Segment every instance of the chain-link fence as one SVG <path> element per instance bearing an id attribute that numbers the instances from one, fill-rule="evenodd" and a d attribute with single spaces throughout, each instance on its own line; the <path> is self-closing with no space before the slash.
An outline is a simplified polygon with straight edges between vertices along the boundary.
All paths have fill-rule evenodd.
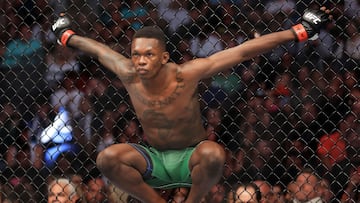
<path id="1" fill-rule="evenodd" d="M 195 58 L 208 56 L 220 50 L 236 46 L 256 36 L 287 29 L 298 22 L 305 8 L 324 6 L 331 9 L 334 20 L 321 30 L 318 40 L 301 43 L 291 42 L 201 82 L 198 89 L 204 126 L 209 134 L 208 139 L 221 143 L 226 148 L 227 158 L 222 179 L 205 198 L 204 202 L 231 202 L 240 183 L 265 181 L 272 186 L 271 190 L 264 189 L 265 184 L 260 185 L 261 196 L 268 201 L 288 202 L 300 193 L 310 198 L 319 197 L 325 202 L 345 200 L 351 198 L 353 202 L 359 202 L 360 169 L 359 140 L 360 87 L 358 83 L 360 75 L 359 63 L 360 57 L 360 1 L 352 0 L 306 1 L 232 0 L 135 0 L 2 0 L 0 14 L 1 29 L 0 104 L 0 180 L 0 201 L 19 202 L 46 202 L 49 195 L 55 195 L 47 191 L 52 179 L 60 177 L 70 179 L 75 184 L 82 201 L 89 203 L 91 198 L 98 198 L 97 202 L 107 202 L 103 198 L 111 202 L 137 202 L 134 198 L 119 190 L 106 180 L 96 168 L 95 162 L 98 152 L 115 143 L 142 141 L 143 133 L 121 81 L 112 73 L 103 68 L 99 62 L 75 49 L 59 46 L 50 27 L 61 11 L 65 11 L 72 19 L 77 33 L 107 44 L 125 56 L 129 56 L 130 40 L 135 31 L 145 25 L 158 25 L 166 32 L 171 61 L 181 63 Z M 306 187 L 299 187 L 299 173 L 308 167 L 318 175 L 315 183 L 308 181 L 312 189 L 306 192 Z M 164 198 L 171 201 L 181 189 L 158 191 Z M 43 136 L 43 132 L 52 132 L 51 136 Z"/>

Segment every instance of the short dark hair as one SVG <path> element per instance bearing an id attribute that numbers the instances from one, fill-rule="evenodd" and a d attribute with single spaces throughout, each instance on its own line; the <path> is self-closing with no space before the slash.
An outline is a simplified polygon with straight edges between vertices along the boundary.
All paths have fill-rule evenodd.
<path id="1" fill-rule="evenodd" d="M 143 27 L 137 31 L 136 32 L 133 36 L 133 39 L 140 38 L 150 38 L 157 39 L 164 48 L 165 50 L 166 48 L 166 40 L 165 33 L 157 26 L 145 26 Z"/>

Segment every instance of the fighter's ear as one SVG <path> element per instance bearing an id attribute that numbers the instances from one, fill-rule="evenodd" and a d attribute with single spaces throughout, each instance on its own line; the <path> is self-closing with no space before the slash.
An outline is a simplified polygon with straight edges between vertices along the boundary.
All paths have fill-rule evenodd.
<path id="1" fill-rule="evenodd" d="M 161 62 L 163 65 L 167 63 L 168 63 L 168 62 L 170 58 L 170 56 L 169 52 L 165 52 L 167 51 L 163 52 L 162 57 L 162 62 Z"/>

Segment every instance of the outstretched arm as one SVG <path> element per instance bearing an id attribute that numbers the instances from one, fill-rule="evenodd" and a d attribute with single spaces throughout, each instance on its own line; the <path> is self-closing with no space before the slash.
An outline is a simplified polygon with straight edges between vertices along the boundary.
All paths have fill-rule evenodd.
<path id="1" fill-rule="evenodd" d="M 259 37 L 245 42 L 235 47 L 224 50 L 214 54 L 207 58 L 196 60 L 200 63 L 206 64 L 201 72 L 202 73 L 202 77 L 206 78 L 211 76 L 226 69 L 230 68 L 238 64 L 253 58 L 257 56 L 270 51 L 278 46 L 287 42 L 295 40 L 295 36 L 291 30 L 285 30 L 287 31 L 276 32 Z"/>
<path id="2" fill-rule="evenodd" d="M 69 17 L 64 14 L 60 14 L 60 16 L 57 20 L 52 26 L 52 30 L 58 38 L 58 43 L 64 46 L 69 46 L 77 49 L 87 54 L 97 58 L 100 63 L 105 67 L 112 71 L 120 77 L 125 73 L 126 69 L 125 67 L 130 67 L 131 63 L 130 59 L 129 59 L 117 52 L 112 49 L 106 45 L 89 38 L 81 36 L 75 34 L 75 32 L 71 30 L 71 21 Z"/>
<path id="3" fill-rule="evenodd" d="M 195 60 L 189 63 L 193 74 L 194 72 L 194 77 L 201 77 L 199 79 L 207 78 L 217 73 L 234 66 L 240 63 L 272 50 L 280 45 L 290 41 L 303 41 L 316 38 L 320 28 L 326 24 L 330 18 L 328 9 L 327 11 L 324 6 L 321 10 L 306 10 L 303 16 L 302 22 L 294 26 L 288 30 L 271 33 L 245 42 L 237 46 L 217 53 L 207 58 Z"/>
<path id="4" fill-rule="evenodd" d="M 131 61 L 127 58 L 119 53 L 115 51 L 108 46 L 102 43 L 96 41 L 92 39 L 84 37 L 77 35 L 72 36 L 67 43 L 67 46 L 70 46 L 78 49 L 83 52 L 88 54 L 96 58 L 102 65 L 115 73 L 120 76 L 123 76 L 122 71 L 126 71 L 124 67 L 130 67 L 131 65 Z"/>

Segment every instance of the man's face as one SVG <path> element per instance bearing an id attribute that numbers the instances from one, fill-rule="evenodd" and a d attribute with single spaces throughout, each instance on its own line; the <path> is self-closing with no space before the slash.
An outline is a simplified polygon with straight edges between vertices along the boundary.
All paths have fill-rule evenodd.
<path id="1" fill-rule="evenodd" d="M 235 203 L 257 203 L 258 201 L 256 199 L 256 192 L 254 188 L 250 187 L 244 188 L 246 187 L 239 187 L 236 192 L 235 201 Z"/>
<path id="2" fill-rule="evenodd" d="M 70 190 L 70 188 L 67 188 L 72 186 L 68 185 L 54 184 L 50 189 L 49 191 L 48 198 L 48 203 L 71 203 L 76 202 L 75 196 L 71 197 Z"/>
<path id="3" fill-rule="evenodd" d="M 135 38 L 132 43 L 131 50 L 131 59 L 134 65 L 136 71 L 140 78 L 147 79 L 154 78 L 152 77 L 156 76 L 162 66 L 162 65 L 166 64 L 169 58 L 169 55 L 160 44 L 157 39 L 149 38 Z"/>
<path id="4" fill-rule="evenodd" d="M 105 187 L 106 187 L 104 183 L 101 179 L 90 180 L 87 186 L 87 190 L 85 195 L 87 202 L 91 203 L 92 202 L 101 202 L 105 200 Z"/>
<path id="5" fill-rule="evenodd" d="M 317 197 L 317 179 L 315 176 L 308 173 L 301 173 L 297 178 L 295 182 L 296 185 L 298 189 L 295 192 L 295 198 L 301 201 L 307 201 Z"/>
<path id="6" fill-rule="evenodd" d="M 218 184 L 214 186 L 213 186 L 210 191 L 211 197 L 208 201 L 210 203 L 217 203 L 222 202 L 223 198 L 224 200 L 225 194 L 225 190 L 223 186 L 219 184 Z"/>

